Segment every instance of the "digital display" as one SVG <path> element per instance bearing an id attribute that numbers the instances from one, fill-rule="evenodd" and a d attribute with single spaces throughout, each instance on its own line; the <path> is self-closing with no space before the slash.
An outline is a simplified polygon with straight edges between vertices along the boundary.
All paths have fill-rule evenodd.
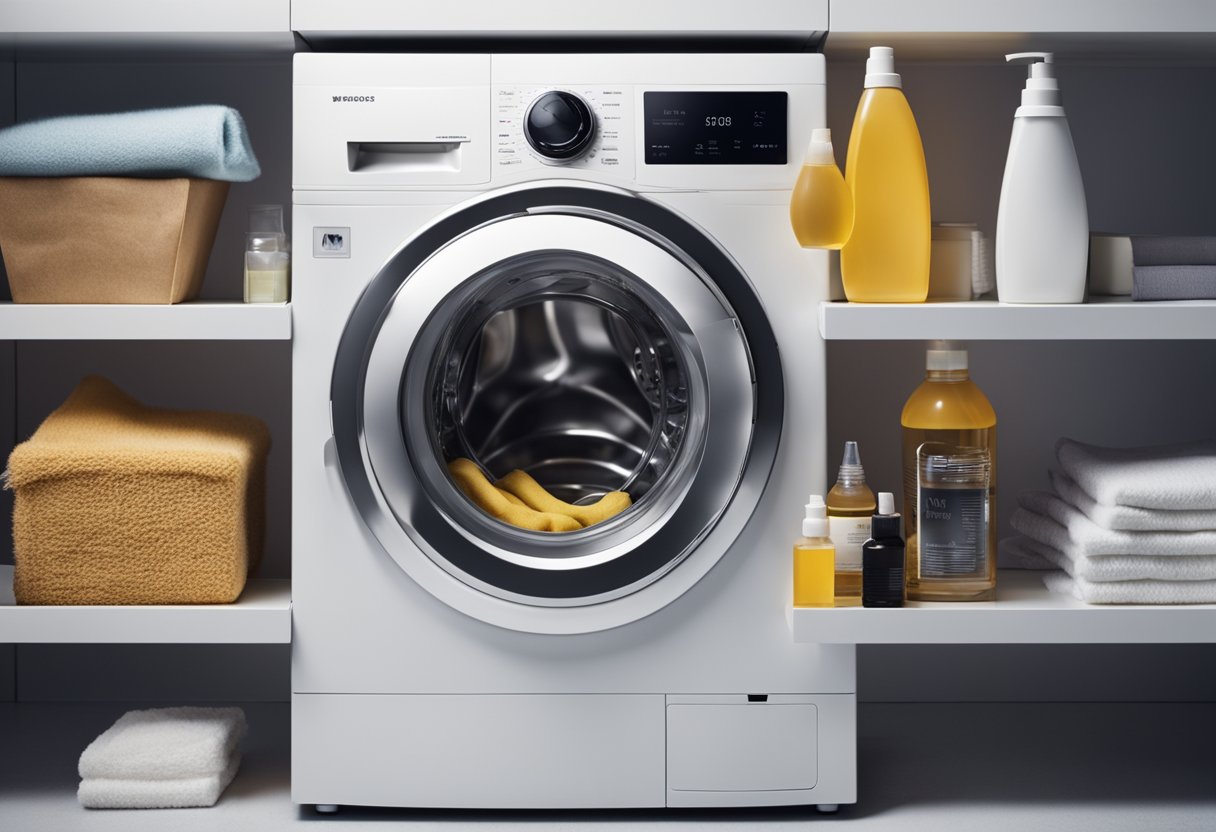
<path id="1" fill-rule="evenodd" d="M 786 92 L 709 92 L 652 91 L 644 93 L 644 123 L 645 163 L 652 165 L 728 164 L 733 165 L 785 165 L 787 161 L 787 120 L 788 96 Z"/>

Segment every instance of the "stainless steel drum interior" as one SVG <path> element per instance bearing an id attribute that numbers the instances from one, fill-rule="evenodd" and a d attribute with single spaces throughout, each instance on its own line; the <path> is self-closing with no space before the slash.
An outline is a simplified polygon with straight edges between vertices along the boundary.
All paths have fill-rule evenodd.
<path id="1" fill-rule="evenodd" d="M 681 324 L 655 297 L 645 298 L 646 284 L 616 265 L 584 253 L 550 250 L 507 259 L 469 281 L 478 286 L 443 317 L 450 322 L 431 362 L 427 416 L 434 452 L 443 464 L 461 456 L 475 461 L 492 480 L 520 468 L 557 498 L 576 504 L 591 504 L 610 491 L 627 491 L 635 504 L 619 519 L 640 508 L 673 468 L 689 429 L 690 371 L 675 331 Z"/>

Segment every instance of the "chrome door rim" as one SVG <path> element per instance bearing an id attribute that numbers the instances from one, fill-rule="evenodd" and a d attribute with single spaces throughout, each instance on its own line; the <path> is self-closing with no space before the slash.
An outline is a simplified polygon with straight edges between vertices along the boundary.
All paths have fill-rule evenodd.
<path id="1" fill-rule="evenodd" d="M 667 209 L 622 191 L 603 187 L 535 185 L 492 194 L 449 213 L 398 250 L 370 284 L 347 325 L 335 363 L 331 403 L 339 458 L 347 485 L 366 522 L 392 556 L 425 587 L 471 615 L 505 626 L 542 632 L 588 631 L 624 623 L 659 608 L 683 592 L 649 591 L 657 580 L 690 555 L 726 514 L 732 516 L 726 544 L 738 534 L 758 499 L 771 466 L 780 425 L 782 393 L 776 346 L 759 302 L 737 266 L 697 228 Z M 693 488 L 714 486 L 713 506 L 692 529 L 675 529 L 666 519 L 630 531 L 628 542 L 589 551 L 578 559 L 539 558 L 501 547 L 489 552 L 498 561 L 529 572 L 529 582 L 524 593 L 503 588 L 504 581 L 486 581 L 461 566 L 451 546 L 457 534 L 470 551 L 487 551 L 485 540 L 436 508 L 429 499 L 401 500 L 402 496 L 428 496 L 423 479 L 415 473 L 403 438 L 393 447 L 388 387 L 367 380 L 402 375 L 402 345 L 412 349 L 420 324 L 395 320 L 394 316 L 409 317 L 404 298 L 419 302 L 424 296 L 404 291 L 420 273 L 454 265 L 478 246 L 452 247 L 455 241 L 475 238 L 481 243 L 496 235 L 503 246 L 527 221 L 544 237 L 565 226 L 583 235 L 603 232 L 613 238 L 613 245 L 661 252 L 697 282 L 696 300 L 682 305 L 695 345 L 717 344 L 704 380 L 727 402 L 725 375 L 714 384 L 711 371 L 729 372 L 731 363 L 747 377 L 746 402 L 729 403 L 735 414 L 746 412 L 750 417 L 731 443 L 725 435 L 707 440 L 710 447 L 733 443 L 738 453 L 721 454 L 675 498 L 676 514 Z M 659 565 L 603 591 L 535 592 L 534 581 L 564 573 L 584 576 L 590 569 L 610 567 L 651 541 L 664 548 Z M 418 560 L 401 545 L 403 533 L 444 572 L 492 599 L 452 603 L 460 594 L 438 587 L 432 575 L 418 575 Z M 555 616 L 541 626 L 500 621 L 504 603 L 548 608 Z M 648 595 L 659 602 L 629 603 L 636 610 L 618 622 L 591 624 L 630 595 Z M 698 551 L 697 579 L 721 556 L 727 546 L 718 545 L 715 554 Z M 684 237 L 700 248 L 696 262 L 659 229 Z M 563 546 L 551 536 L 532 533 L 531 545 Z M 748 341 L 742 339 L 737 304 L 746 307 Z M 582 608 L 599 608 L 584 624 L 573 623 Z M 736 490 L 746 481 L 747 506 L 737 506 Z M 434 288 L 433 294 L 446 296 L 456 281 Z M 699 264 L 707 260 L 717 279 L 711 280 Z M 466 278 L 471 271 L 463 266 L 450 273 Z M 486 262 L 501 260 L 502 250 L 485 257 Z M 760 389 L 751 388 L 758 375 L 766 382 Z M 755 437 L 752 423 L 767 428 Z M 416 288 L 431 281 L 413 281 Z"/>

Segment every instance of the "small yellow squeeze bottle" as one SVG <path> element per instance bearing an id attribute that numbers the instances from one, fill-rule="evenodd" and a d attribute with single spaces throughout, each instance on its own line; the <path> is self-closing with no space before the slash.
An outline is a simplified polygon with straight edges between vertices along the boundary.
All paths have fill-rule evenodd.
<path id="1" fill-rule="evenodd" d="M 807 248 L 840 249 L 849 239 L 854 223 L 854 208 L 852 194 L 835 162 L 830 129 L 818 128 L 812 131 L 812 135 L 802 167 L 791 194 L 790 211 L 791 226 L 800 245 Z"/>
<path id="2" fill-rule="evenodd" d="M 829 535 L 829 528 L 825 502 L 821 495 L 811 495 L 805 509 L 805 515 L 802 525 L 802 537 L 795 541 L 793 549 L 793 606 L 798 607 L 833 607 L 835 595 L 835 548 Z"/>

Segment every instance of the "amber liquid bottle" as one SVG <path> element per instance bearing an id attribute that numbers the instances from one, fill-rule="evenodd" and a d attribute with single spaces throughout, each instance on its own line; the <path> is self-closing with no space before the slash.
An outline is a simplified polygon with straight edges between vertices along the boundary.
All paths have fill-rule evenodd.
<path id="1" fill-rule="evenodd" d="M 906 519 L 906 579 L 908 600 L 943 601 L 967 601 L 992 600 L 996 591 L 996 414 L 985 394 L 969 379 L 966 349 L 948 342 L 937 342 L 927 353 L 927 379 L 911 394 L 902 411 L 903 445 L 903 514 Z M 927 470 L 933 476 L 928 483 L 922 475 Z"/>
<path id="2" fill-rule="evenodd" d="M 871 537 L 871 520 L 876 508 L 875 495 L 866 482 L 857 442 L 847 441 L 837 481 L 826 497 L 830 533 L 835 549 L 835 606 L 859 606 L 862 602 L 862 545 Z"/>

